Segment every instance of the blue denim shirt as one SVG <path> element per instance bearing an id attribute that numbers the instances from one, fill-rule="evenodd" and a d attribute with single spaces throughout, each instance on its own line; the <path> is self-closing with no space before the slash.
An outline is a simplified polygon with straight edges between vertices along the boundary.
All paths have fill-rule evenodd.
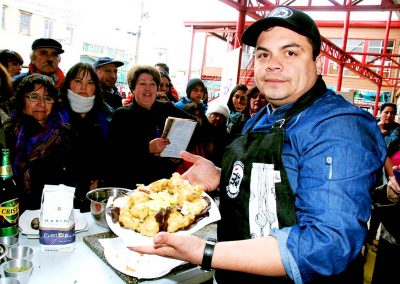
<path id="1" fill-rule="evenodd" d="M 309 283 L 323 276 L 336 275 L 345 270 L 350 262 L 356 258 L 362 247 L 366 233 L 371 209 L 371 191 L 377 181 L 377 174 L 382 168 L 386 155 L 386 146 L 375 119 L 367 112 L 348 103 L 340 96 L 331 91 L 327 91 L 316 102 L 287 123 L 282 158 L 292 189 L 296 195 L 295 205 L 298 223 L 294 226 L 275 230 L 271 234 L 277 238 L 283 264 L 289 276 L 296 283 Z M 267 113 L 261 111 L 250 119 L 243 129 L 243 134 L 258 117 L 262 115 L 251 131 L 267 132 L 275 121 L 282 118 L 291 105 L 286 105 L 272 111 L 267 104 Z"/>

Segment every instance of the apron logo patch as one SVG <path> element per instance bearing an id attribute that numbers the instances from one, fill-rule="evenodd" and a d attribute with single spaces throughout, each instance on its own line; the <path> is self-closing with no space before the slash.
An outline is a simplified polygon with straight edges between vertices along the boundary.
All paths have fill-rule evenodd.
<path id="1" fill-rule="evenodd" d="M 238 194 L 240 189 L 240 185 L 244 175 L 244 164 L 240 161 L 236 161 L 233 166 L 232 172 L 227 188 L 226 187 L 227 195 L 231 198 L 236 198 Z"/>

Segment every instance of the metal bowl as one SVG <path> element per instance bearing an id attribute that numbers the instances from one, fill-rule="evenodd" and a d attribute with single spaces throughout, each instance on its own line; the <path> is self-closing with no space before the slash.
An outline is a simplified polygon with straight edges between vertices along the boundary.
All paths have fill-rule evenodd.
<path id="1" fill-rule="evenodd" d="M 85 196 L 91 201 L 90 208 L 91 213 L 97 225 L 105 228 L 109 228 L 107 224 L 106 217 L 106 205 L 108 201 L 109 197 L 119 197 L 125 195 L 132 190 L 124 188 L 108 187 L 103 188 L 99 188 L 89 191 Z"/>
<path id="2" fill-rule="evenodd" d="M 20 284 L 20 281 L 15 278 L 11 277 L 3 277 L 1 278 L 0 279 L 0 284 Z"/>
<path id="3" fill-rule="evenodd" d="M 18 246 L 14 247 L 10 247 L 6 256 L 7 261 L 8 260 L 12 260 L 15 259 L 24 258 L 30 260 L 32 260 L 33 254 L 33 250 L 31 247 L 23 246 Z"/>

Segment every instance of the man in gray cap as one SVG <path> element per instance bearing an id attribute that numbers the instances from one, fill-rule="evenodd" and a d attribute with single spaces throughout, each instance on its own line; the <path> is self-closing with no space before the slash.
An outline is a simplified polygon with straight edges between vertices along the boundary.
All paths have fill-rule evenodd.
<path id="1" fill-rule="evenodd" d="M 316 24 L 308 15 L 298 10 L 286 6 L 274 8 L 267 16 L 248 27 L 242 35 L 242 43 L 255 47 L 254 80 L 261 93 L 267 98 L 268 104 L 248 120 L 240 137 L 234 140 L 225 150 L 221 170 L 204 158 L 185 152 L 181 154 L 182 158 L 194 165 L 182 176 L 193 184 L 200 184 L 206 192 L 219 188 L 221 219 L 218 224 L 218 242 L 206 242 L 192 235 L 178 235 L 162 232 L 153 237 L 155 245 L 150 247 L 137 247 L 131 248 L 140 253 L 151 253 L 181 259 L 201 266 L 205 269 L 215 268 L 216 283 L 363 283 L 363 261 L 360 254 L 366 234 L 371 208 L 370 190 L 375 187 L 386 157 L 386 146 L 374 119 L 369 113 L 351 104 L 327 88 L 321 76 L 321 67 L 319 59 L 321 40 Z"/>
<path id="2" fill-rule="evenodd" d="M 32 44 L 32 51 L 30 57 L 31 61 L 29 65 L 29 71 L 16 76 L 13 78 L 14 86 L 17 86 L 22 79 L 28 75 L 35 73 L 39 73 L 50 77 L 54 80 L 56 88 L 60 88 L 62 83 L 64 79 L 64 74 L 60 68 L 58 67 L 61 59 L 60 54 L 64 53 L 62 46 L 59 42 L 53 39 L 49 38 L 40 38 L 35 40 Z"/>
<path id="3" fill-rule="evenodd" d="M 104 101 L 115 110 L 116 109 L 122 106 L 122 97 L 118 89 L 115 85 L 117 81 L 118 77 L 118 67 L 124 66 L 124 63 L 120 61 L 115 60 L 109 57 L 103 57 L 98 59 L 93 63 L 93 67 L 94 67 L 99 78 L 100 84 L 102 91 L 102 96 Z"/>

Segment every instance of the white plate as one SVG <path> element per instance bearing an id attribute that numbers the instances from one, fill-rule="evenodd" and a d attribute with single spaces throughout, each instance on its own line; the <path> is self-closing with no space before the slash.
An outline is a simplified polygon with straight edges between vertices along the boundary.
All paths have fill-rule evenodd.
<path id="1" fill-rule="evenodd" d="M 169 273 L 174 268 L 185 263 L 184 261 L 153 255 L 141 255 L 138 253 L 127 249 L 122 238 L 112 238 L 110 239 L 99 239 L 99 241 L 104 248 L 104 255 L 110 265 L 119 271 L 130 276 L 143 279 L 157 278 Z"/>
<path id="2" fill-rule="evenodd" d="M 153 245 L 153 237 L 144 236 L 130 229 L 124 228 L 120 226 L 119 222 L 114 223 L 110 215 L 106 213 L 106 217 L 107 223 L 111 230 L 118 236 L 124 240 L 126 246 L 140 246 Z M 222 219 L 218 208 L 214 201 L 207 193 L 203 192 L 203 196 L 205 196 L 210 200 L 211 204 L 209 211 L 209 216 L 203 218 L 188 230 L 180 230 L 174 233 L 175 234 L 189 235 L 199 230 L 207 225 Z M 107 203 L 107 208 L 112 207 L 114 197 L 110 197 Z"/>
<path id="3" fill-rule="evenodd" d="M 36 230 L 32 229 L 31 224 L 32 219 L 41 217 L 40 216 L 40 209 L 36 210 L 27 210 L 20 216 L 19 221 L 19 226 L 21 233 L 26 235 L 30 238 L 39 238 L 39 230 Z M 88 230 L 88 223 L 86 217 L 78 210 L 80 209 L 74 209 L 75 223 L 75 229 L 76 233 L 77 233 Z"/>

